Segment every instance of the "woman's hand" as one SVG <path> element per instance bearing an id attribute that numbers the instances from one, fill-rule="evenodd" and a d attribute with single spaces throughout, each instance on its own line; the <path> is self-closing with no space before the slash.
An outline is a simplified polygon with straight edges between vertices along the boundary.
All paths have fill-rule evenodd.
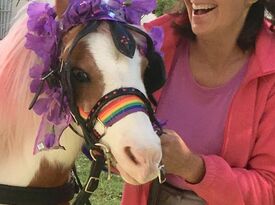
<path id="1" fill-rule="evenodd" d="M 163 156 L 162 161 L 165 166 L 166 172 L 180 176 L 190 183 L 199 183 L 204 176 L 205 172 L 205 168 L 203 160 L 201 157 L 191 152 L 184 142 L 176 132 L 171 130 L 165 129 L 164 133 L 161 137 L 161 141 L 162 149 Z"/>

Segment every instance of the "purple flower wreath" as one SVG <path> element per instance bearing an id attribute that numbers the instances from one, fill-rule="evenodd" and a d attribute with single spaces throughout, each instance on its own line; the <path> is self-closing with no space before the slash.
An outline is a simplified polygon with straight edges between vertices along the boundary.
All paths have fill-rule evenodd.
<path id="1" fill-rule="evenodd" d="M 34 153 L 44 150 L 63 148 L 60 144 L 60 137 L 65 128 L 67 128 L 72 121 L 68 104 L 62 95 L 62 91 L 61 86 L 51 87 L 46 83 L 44 83 L 44 76 L 54 70 L 59 59 L 60 51 L 58 47 L 62 34 L 75 26 L 86 23 L 92 20 L 110 20 L 132 24 L 139 26 L 142 16 L 149 13 L 155 9 L 156 5 L 156 0 L 111 0 L 107 1 L 103 0 L 70 0 L 69 5 L 67 9 L 60 20 L 57 20 L 55 9 L 46 3 L 42 3 L 34 2 L 30 4 L 27 11 L 29 18 L 27 26 L 29 31 L 26 37 L 27 41 L 25 47 L 34 51 L 37 56 L 41 59 L 41 63 L 36 65 L 31 68 L 29 74 L 32 80 L 30 87 L 30 92 L 35 93 L 41 92 L 33 107 L 34 112 L 42 118 L 35 142 Z M 153 37 L 156 50 L 160 51 L 163 38 L 163 31 L 159 28 L 153 28 L 151 35 Z M 38 90 L 42 87 L 42 90 Z"/>

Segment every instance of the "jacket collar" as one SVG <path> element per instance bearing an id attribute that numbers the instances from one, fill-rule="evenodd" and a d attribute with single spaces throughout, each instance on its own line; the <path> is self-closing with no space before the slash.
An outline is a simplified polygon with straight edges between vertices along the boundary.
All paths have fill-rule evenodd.
<path id="1" fill-rule="evenodd" d="M 262 29 L 257 39 L 256 44 L 255 50 L 252 54 L 249 61 L 249 68 L 248 72 L 246 76 L 245 82 L 247 82 L 256 78 L 264 76 L 270 74 L 275 73 L 275 60 L 274 62 L 275 54 L 275 38 L 274 33 L 270 31 L 270 23 L 266 21 L 265 21 Z"/>

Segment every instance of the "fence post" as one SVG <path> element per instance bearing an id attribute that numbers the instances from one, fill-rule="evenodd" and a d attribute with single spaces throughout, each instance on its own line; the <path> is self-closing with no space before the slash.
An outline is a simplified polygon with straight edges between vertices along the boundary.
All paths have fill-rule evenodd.
<path id="1" fill-rule="evenodd" d="M 12 6 L 13 0 L 0 0 L 0 40 L 4 38 L 4 37 L 7 33 L 9 29 L 10 25 L 11 18 L 12 14 Z"/>

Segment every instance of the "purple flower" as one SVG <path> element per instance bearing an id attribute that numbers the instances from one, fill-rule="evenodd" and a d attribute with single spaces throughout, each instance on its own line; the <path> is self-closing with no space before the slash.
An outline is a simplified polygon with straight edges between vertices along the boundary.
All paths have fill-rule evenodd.
<path id="1" fill-rule="evenodd" d="M 54 9 L 49 6 L 51 5 L 44 3 L 40 3 L 34 2 L 28 6 L 28 12 L 29 17 L 28 24 L 27 22 L 29 31 L 26 36 L 27 40 L 25 46 L 25 47 L 33 50 L 40 58 L 44 60 L 45 67 L 49 67 L 53 57 L 55 57 L 58 44 L 59 34 L 59 30 L 58 32 L 59 27 L 58 22 L 55 20 L 56 16 Z"/>
<path id="2" fill-rule="evenodd" d="M 118 0 L 121 1 L 125 6 L 125 14 L 127 22 L 137 25 L 140 25 L 141 17 L 144 15 L 148 14 L 153 11 L 156 7 L 157 5 L 155 0 Z M 129 4 L 126 3 L 129 2 Z"/>
<path id="3" fill-rule="evenodd" d="M 45 68 L 43 66 L 39 65 L 36 65 L 30 69 L 29 74 L 30 77 L 35 79 L 39 79 L 42 75 L 44 71 Z"/>
<path id="4" fill-rule="evenodd" d="M 58 45 L 60 33 L 58 22 L 55 20 L 56 16 L 55 10 L 46 3 L 40 3 L 34 2 L 28 6 L 28 16 L 29 14 L 28 27 L 29 31 L 26 36 L 27 40 L 25 46 L 33 51 L 41 58 L 43 65 L 36 65 L 30 69 L 29 75 L 32 79 L 30 87 L 30 91 L 37 94 L 39 86 L 41 83 L 41 79 L 44 73 L 48 73 L 53 62 L 56 62 L 58 59 Z M 46 115 L 49 122 L 57 125 L 65 117 L 60 115 L 61 103 L 62 98 L 61 95 L 62 91 L 59 87 L 52 90 L 51 91 L 45 83 L 43 91 L 44 95 L 39 97 L 33 108 L 36 114 L 41 115 Z M 56 112 L 57 114 L 53 114 Z"/>
<path id="5" fill-rule="evenodd" d="M 36 153 L 43 150 L 64 148 L 58 143 L 63 132 L 69 125 L 72 121 L 72 118 L 70 114 L 66 99 L 62 102 L 66 104 L 61 108 L 65 109 L 61 112 L 60 112 L 62 99 L 61 90 L 59 89 L 49 90 L 49 89 L 45 91 L 45 97 L 40 97 L 35 104 L 33 108 L 34 112 L 38 115 L 42 116 L 42 118 L 39 129 L 37 135 L 34 149 L 34 153 Z"/>
<path id="6" fill-rule="evenodd" d="M 64 147 L 60 145 L 60 138 L 63 132 L 68 126 L 71 121 L 71 118 L 68 114 L 68 118 L 64 119 L 60 124 L 56 125 L 55 125 L 51 123 L 47 120 L 46 116 L 43 116 L 40 125 L 35 142 L 35 144 L 33 152 L 35 154 L 39 152 L 44 150 L 55 149 L 64 149 Z"/>
<path id="7" fill-rule="evenodd" d="M 148 14 L 153 11 L 156 7 L 156 0 L 111 0 L 107 1 L 99 0 L 71 0 L 68 8 L 63 16 L 62 23 L 61 23 L 65 32 L 72 27 L 81 24 L 86 23 L 91 20 L 111 20 L 124 22 L 137 25 L 140 25 L 141 17 L 144 15 Z"/>
<path id="8" fill-rule="evenodd" d="M 55 139 L 56 137 L 54 133 L 47 133 L 45 136 L 45 142 L 44 143 L 46 147 L 46 148 L 50 149 L 49 148 L 53 147 L 53 146 L 55 143 Z"/>
<path id="9" fill-rule="evenodd" d="M 123 9 L 124 17 L 123 15 L 124 21 L 131 24 L 140 25 L 141 19 L 142 16 L 150 13 L 156 8 L 157 4 L 156 5 L 156 0 L 109 0 L 108 5 L 113 9 L 114 13 L 122 15 L 121 12 Z"/>
<path id="10" fill-rule="evenodd" d="M 157 27 L 153 27 L 149 32 L 149 36 L 150 35 L 153 41 L 155 48 L 156 51 L 162 55 L 161 49 L 163 44 L 164 36 L 163 28 L 155 26 Z"/>
<path id="11" fill-rule="evenodd" d="M 33 93 L 37 93 L 41 82 L 41 80 L 40 80 L 45 68 L 41 65 L 36 65 L 32 67 L 29 72 L 29 76 L 33 79 L 30 85 L 30 91 Z"/>
<path id="12" fill-rule="evenodd" d="M 69 2 L 71 3 L 70 5 L 64 14 L 62 20 L 63 29 L 66 31 L 72 27 L 77 25 L 86 23 L 90 20 L 95 19 L 95 18 L 98 14 L 102 12 L 101 7 L 100 9 L 101 4 L 101 0 L 83 0 L 81 1 L 73 1 Z"/>
<path id="13" fill-rule="evenodd" d="M 68 107 L 65 100 L 64 108 L 66 112 L 61 112 L 62 97 L 62 93 L 61 88 L 57 88 L 52 90 L 49 89 L 45 91 L 45 97 L 40 97 L 37 101 L 33 107 L 34 112 L 38 115 L 45 115 L 48 121 L 56 125 L 60 124 L 63 120 L 68 118 L 69 112 Z"/>
<path id="14" fill-rule="evenodd" d="M 47 34 L 50 35 L 55 34 L 56 29 L 54 24 L 53 23 L 54 20 L 56 16 L 56 14 L 53 8 L 47 3 L 43 3 L 33 2 L 34 3 L 30 4 L 27 11 L 29 16 L 29 20 L 27 26 L 28 24 L 28 29 L 31 31 L 37 32 L 38 35 L 43 35 Z"/>
<path id="15" fill-rule="evenodd" d="M 33 108 L 34 112 L 38 115 L 41 115 L 47 112 L 48 112 L 48 110 L 50 106 L 49 106 L 51 102 L 50 103 L 50 98 L 39 98 L 35 104 L 34 104 Z"/>
<path id="16" fill-rule="evenodd" d="M 52 59 L 55 52 L 54 52 L 57 48 L 56 37 L 50 37 L 52 36 L 47 37 L 43 36 L 37 36 L 31 33 L 28 33 L 26 36 L 27 40 L 25 46 L 26 48 L 31 49 L 42 59 L 44 59 L 44 63 L 45 67 L 49 67 Z"/>

